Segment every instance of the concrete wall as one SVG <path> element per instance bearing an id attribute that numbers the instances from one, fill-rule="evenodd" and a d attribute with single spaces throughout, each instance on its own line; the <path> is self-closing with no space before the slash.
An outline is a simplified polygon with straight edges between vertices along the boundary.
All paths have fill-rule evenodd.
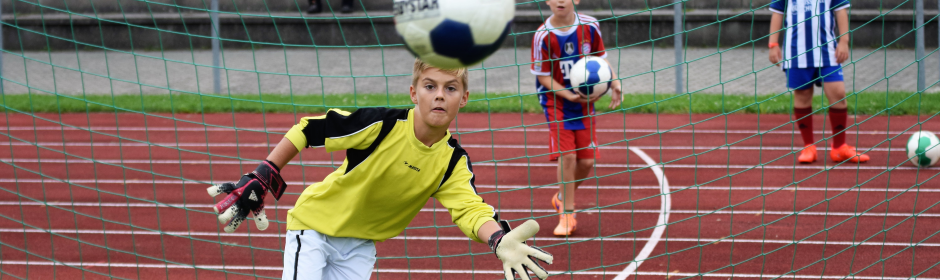
<path id="1" fill-rule="evenodd" d="M 5 21 L 16 27 L 5 26 L 3 30 L 4 48 L 11 50 L 53 49 L 58 50 L 114 48 L 119 49 L 210 49 L 210 23 L 208 14 L 166 14 L 153 15 L 145 14 L 111 14 L 88 17 L 72 15 L 47 15 L 3 16 Z M 345 46 L 359 47 L 401 44 L 393 25 L 392 19 L 386 12 L 384 16 L 370 19 L 361 17 L 312 19 L 283 14 L 272 16 L 242 16 L 227 14 L 222 15 L 220 21 L 224 48 L 274 47 Z M 686 15 L 687 45 L 697 47 L 729 47 L 749 42 L 765 36 L 769 28 L 769 12 L 763 11 L 741 14 L 730 11 L 711 12 L 690 11 Z M 646 46 L 672 46 L 672 13 L 665 10 L 632 14 L 606 20 L 601 24 L 607 48 L 638 44 Z M 887 46 L 909 48 L 914 46 L 912 11 L 895 11 L 884 16 L 874 12 L 854 11 L 851 18 L 853 28 L 861 28 L 853 33 L 853 42 L 856 46 L 871 47 Z M 505 42 L 505 46 L 527 47 L 531 45 L 532 33 L 544 20 L 536 11 L 520 11 L 513 27 L 514 35 Z M 937 24 L 932 22 L 926 26 L 927 46 L 937 46 Z M 610 17 L 609 12 L 592 12 L 599 18 Z M 928 18 L 936 16 L 936 11 L 928 11 Z M 765 38 L 755 43 L 762 47 L 766 42 Z"/>
<path id="2" fill-rule="evenodd" d="M 128 0 L 98 0 L 64 1 L 33 0 L 38 2 L 0 0 L 4 3 L 2 21 L 9 23 L 3 29 L 4 48 L 10 50 L 90 50 L 106 48 L 119 49 L 210 49 L 210 20 L 207 12 L 185 7 L 206 7 L 206 0 L 155 0 L 171 3 L 162 5 Z M 388 11 L 342 15 L 321 14 L 309 17 L 299 12 L 306 4 L 293 3 L 293 8 L 287 6 L 290 0 L 276 1 L 220 0 L 222 11 L 236 10 L 240 13 L 224 12 L 220 15 L 220 29 L 223 48 L 322 47 L 356 47 L 396 45 L 401 43 Z M 764 6 L 768 0 L 713 0 L 690 0 L 685 15 L 686 43 L 693 47 L 730 47 L 751 42 L 761 47 L 765 45 L 769 26 L 770 12 L 765 9 L 751 11 L 749 5 Z M 625 1 L 583 0 L 581 12 L 600 18 L 605 42 L 608 48 L 638 45 L 672 47 L 673 21 L 672 9 L 638 10 L 619 9 L 647 3 L 652 6 L 668 4 L 670 0 Z M 914 46 L 912 9 L 879 12 L 875 9 L 852 8 L 851 13 L 851 26 L 860 29 L 853 33 L 853 45 L 865 47 L 910 48 Z M 515 20 L 513 36 L 504 42 L 506 47 L 529 47 L 534 30 L 543 22 L 548 12 L 543 10 L 519 9 Z M 868 7 L 874 4 L 904 6 L 914 1 L 885 0 L 881 1 L 855 1 L 854 7 Z M 935 20 L 926 26 L 927 46 L 937 47 L 937 26 Z M 242 10 L 258 8 L 259 3 L 268 3 L 267 9 L 293 9 L 294 12 L 253 12 Z M 359 0 L 368 7 L 384 8 L 391 0 Z M 613 10 L 598 6 L 593 11 L 584 8 L 605 3 L 621 3 Z M 79 10 L 84 12 L 61 12 L 47 7 L 67 8 L 71 11 Z M 926 18 L 936 17 L 936 10 L 928 10 Z M 535 2 L 519 8 L 536 7 Z"/>
<path id="3" fill-rule="evenodd" d="M 11 0 L 1 0 L 5 12 L 15 12 L 21 14 L 41 13 L 45 10 L 57 9 L 81 13 L 175 13 L 199 12 L 209 8 L 210 0 L 150 0 L 146 1 L 132 0 L 31 0 L 27 1 Z M 246 12 L 297 12 L 305 9 L 309 0 L 219 0 L 220 10 Z M 672 5 L 673 0 L 583 0 L 577 9 L 585 11 L 620 9 L 633 10 L 642 10 Z M 684 3 L 687 9 L 722 10 L 746 10 L 755 9 L 767 5 L 772 0 L 689 0 Z M 856 0 L 851 2 L 855 9 L 913 9 L 914 0 Z M 392 0 L 354 0 L 359 11 L 375 12 L 391 10 Z M 520 10 L 545 8 L 545 4 L 524 0 L 516 0 L 517 3 L 525 3 L 518 6 Z M 337 8 L 341 0 L 322 0 L 326 4 L 330 4 Z M 932 9 L 937 7 L 937 2 L 928 0 L 927 8 Z"/>

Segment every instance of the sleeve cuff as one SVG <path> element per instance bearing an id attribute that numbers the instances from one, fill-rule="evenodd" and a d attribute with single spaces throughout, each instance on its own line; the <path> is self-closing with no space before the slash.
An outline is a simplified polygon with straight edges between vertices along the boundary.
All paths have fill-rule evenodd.
<path id="1" fill-rule="evenodd" d="M 784 14 L 784 12 L 773 8 L 769 8 L 769 10 L 775 13 L 780 14 Z"/>
<path id="2" fill-rule="evenodd" d="M 850 4 L 846 4 L 844 5 L 836 8 L 832 11 L 837 11 L 845 9 L 850 7 Z"/>
<path id="3" fill-rule="evenodd" d="M 298 151 L 302 151 L 307 145 L 307 140 L 305 136 L 302 131 L 302 127 L 298 124 L 291 128 L 284 137 L 288 139 L 295 147 Z"/>
<path id="4" fill-rule="evenodd" d="M 488 217 L 483 219 L 479 219 L 475 225 L 474 225 L 472 233 L 473 236 L 471 238 L 473 241 L 486 244 L 488 240 L 483 240 L 479 238 L 479 229 L 487 222 L 491 221 L 496 222 L 492 217 Z"/>
<path id="5" fill-rule="evenodd" d="M 538 76 L 551 76 L 551 73 L 549 72 L 541 72 L 533 70 L 530 69 L 530 72 L 535 75 Z"/>

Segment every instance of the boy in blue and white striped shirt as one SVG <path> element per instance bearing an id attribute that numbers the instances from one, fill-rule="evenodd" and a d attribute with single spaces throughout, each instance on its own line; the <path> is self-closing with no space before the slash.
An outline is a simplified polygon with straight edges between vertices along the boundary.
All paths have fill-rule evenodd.
<path id="1" fill-rule="evenodd" d="M 869 156 L 857 152 L 855 148 L 845 143 L 845 130 L 847 119 L 847 103 L 843 100 L 846 95 L 841 63 L 848 59 L 849 53 L 848 47 L 849 31 L 847 9 L 850 5 L 848 0 L 773 0 L 769 7 L 773 13 L 770 30 L 769 61 L 775 64 L 782 62 L 782 66 L 786 74 L 788 87 L 794 90 L 794 116 L 800 130 L 805 147 L 797 158 L 800 163 L 811 163 L 816 161 L 817 153 L 813 138 L 812 109 L 813 85 L 821 86 L 830 103 L 829 114 L 833 135 L 831 142 L 830 156 L 833 161 L 865 162 L 869 160 Z M 778 40 L 781 23 L 785 23 L 786 29 L 782 52 Z M 837 25 L 840 32 L 834 33 Z"/>

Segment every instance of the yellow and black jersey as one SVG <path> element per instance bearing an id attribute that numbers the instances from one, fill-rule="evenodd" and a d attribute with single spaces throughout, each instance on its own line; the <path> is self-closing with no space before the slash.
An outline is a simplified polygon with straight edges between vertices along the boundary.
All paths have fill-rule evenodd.
<path id="1" fill-rule="evenodd" d="M 346 150 L 347 156 L 342 165 L 320 182 L 308 186 L 288 213 L 287 226 L 289 230 L 312 229 L 329 236 L 358 238 L 382 241 L 400 234 L 432 196 L 448 209 L 454 223 L 473 241 L 482 242 L 477 236 L 477 231 L 486 221 L 495 221 L 495 211 L 476 193 L 472 168 L 468 155 L 449 134 L 429 148 L 415 137 L 413 109 L 362 108 L 352 113 L 332 108 L 323 116 L 302 118 L 285 136 L 300 150 L 306 147 L 324 147 L 328 152 Z"/>

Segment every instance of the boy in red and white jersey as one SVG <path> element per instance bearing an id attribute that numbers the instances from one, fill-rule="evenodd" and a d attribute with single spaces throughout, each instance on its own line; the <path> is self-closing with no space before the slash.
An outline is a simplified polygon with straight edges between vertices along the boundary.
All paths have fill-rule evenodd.
<path id="1" fill-rule="evenodd" d="M 550 7 L 552 14 L 538 30 L 533 39 L 531 72 L 537 76 L 536 85 L 540 102 L 543 108 L 550 130 L 550 160 L 556 161 L 561 157 L 558 169 L 559 193 L 553 196 L 552 205 L 561 214 L 559 224 L 553 233 L 560 236 L 571 235 L 576 228 L 574 195 L 574 191 L 590 173 L 594 164 L 596 145 L 596 138 L 594 118 L 594 103 L 604 94 L 596 94 L 588 96 L 573 91 L 569 79 L 569 73 L 573 65 L 581 58 L 588 55 L 605 58 L 606 54 L 598 21 L 593 17 L 574 12 L 574 6 L 581 0 L 547 0 L 546 4 Z M 619 107 L 622 99 L 620 82 L 612 71 L 612 101 L 609 108 Z"/>

